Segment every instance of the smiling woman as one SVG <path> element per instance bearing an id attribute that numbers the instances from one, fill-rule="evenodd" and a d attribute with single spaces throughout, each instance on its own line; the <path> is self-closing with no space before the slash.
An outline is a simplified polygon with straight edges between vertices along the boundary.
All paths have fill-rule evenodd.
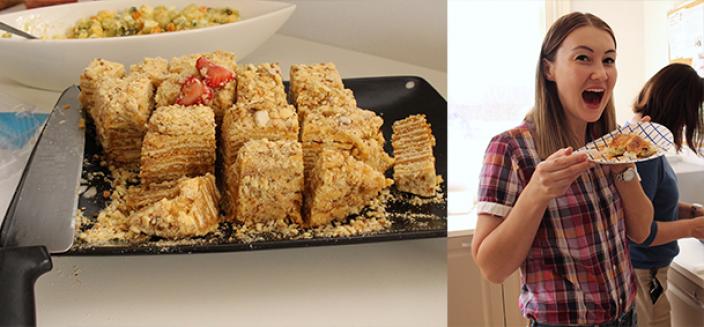
<path id="1" fill-rule="evenodd" d="M 612 29 L 595 15 L 575 12 L 561 17 L 549 29 L 542 43 L 536 71 L 535 103 L 533 109 L 519 126 L 495 136 L 487 148 L 480 177 L 477 225 L 472 242 L 472 254 L 483 275 L 491 282 L 501 283 L 516 270 L 520 268 L 521 280 L 520 308 L 532 326 L 579 325 L 635 326 L 634 302 L 636 289 L 633 268 L 628 261 L 627 241 L 641 242 L 646 238 L 652 216 L 652 206 L 635 177 L 634 168 L 622 165 L 617 167 L 598 166 L 588 161 L 585 153 L 573 153 L 573 148 L 615 128 L 614 109 L 611 98 L 616 79 L 615 56 L 616 44 Z"/>

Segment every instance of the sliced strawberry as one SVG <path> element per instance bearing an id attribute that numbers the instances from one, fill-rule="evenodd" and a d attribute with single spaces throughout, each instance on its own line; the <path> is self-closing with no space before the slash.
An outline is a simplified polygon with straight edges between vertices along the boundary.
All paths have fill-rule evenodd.
<path id="1" fill-rule="evenodd" d="M 234 79 L 235 75 L 229 70 L 221 66 L 215 65 L 207 67 L 207 71 L 204 80 L 205 84 L 210 87 L 215 88 L 221 88 L 226 84 Z"/>
<path id="2" fill-rule="evenodd" d="M 196 69 L 200 72 L 205 68 L 209 66 L 213 65 L 211 61 L 208 58 L 204 57 L 199 57 L 196 62 Z"/>
<path id="3" fill-rule="evenodd" d="M 213 96 L 213 90 L 206 85 L 196 76 L 191 76 L 185 81 L 181 87 L 180 94 L 176 100 L 176 104 L 188 106 L 191 105 L 208 104 L 212 100 Z"/>
<path id="4" fill-rule="evenodd" d="M 230 81 L 232 81 L 235 77 L 234 73 L 222 66 L 214 64 L 210 60 L 205 57 L 200 57 L 196 62 L 196 67 L 200 74 L 204 77 L 204 81 L 207 86 L 217 89 L 222 87 Z"/>

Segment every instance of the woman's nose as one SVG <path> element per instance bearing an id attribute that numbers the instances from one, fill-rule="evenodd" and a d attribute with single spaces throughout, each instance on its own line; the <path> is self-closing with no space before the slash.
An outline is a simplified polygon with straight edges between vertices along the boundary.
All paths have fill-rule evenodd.
<path id="1" fill-rule="evenodd" d="M 596 80 L 605 80 L 609 78 L 606 68 L 602 65 L 596 65 L 593 72 L 591 74 L 591 79 Z"/>

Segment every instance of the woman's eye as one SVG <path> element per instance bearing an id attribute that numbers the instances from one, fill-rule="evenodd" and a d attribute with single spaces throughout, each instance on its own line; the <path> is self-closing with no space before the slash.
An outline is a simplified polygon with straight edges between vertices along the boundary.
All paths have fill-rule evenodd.
<path id="1" fill-rule="evenodd" d="M 589 57 L 585 55 L 578 55 L 576 58 L 577 61 L 588 61 L 589 59 Z"/>
<path id="2" fill-rule="evenodd" d="M 615 59 L 611 58 L 606 58 L 605 60 L 604 58 L 604 63 L 606 64 L 610 64 L 610 65 L 615 63 Z"/>

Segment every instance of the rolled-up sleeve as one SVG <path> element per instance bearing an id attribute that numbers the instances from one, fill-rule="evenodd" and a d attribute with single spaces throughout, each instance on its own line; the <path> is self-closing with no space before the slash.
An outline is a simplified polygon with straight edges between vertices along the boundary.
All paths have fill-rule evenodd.
<path id="1" fill-rule="evenodd" d="M 513 159 L 514 148 L 511 141 L 512 139 L 503 135 L 493 137 L 486 151 L 479 180 L 479 189 L 477 211 L 480 214 L 489 214 L 501 217 L 505 217 L 514 205 L 523 187 L 519 177 L 517 161 Z"/>

